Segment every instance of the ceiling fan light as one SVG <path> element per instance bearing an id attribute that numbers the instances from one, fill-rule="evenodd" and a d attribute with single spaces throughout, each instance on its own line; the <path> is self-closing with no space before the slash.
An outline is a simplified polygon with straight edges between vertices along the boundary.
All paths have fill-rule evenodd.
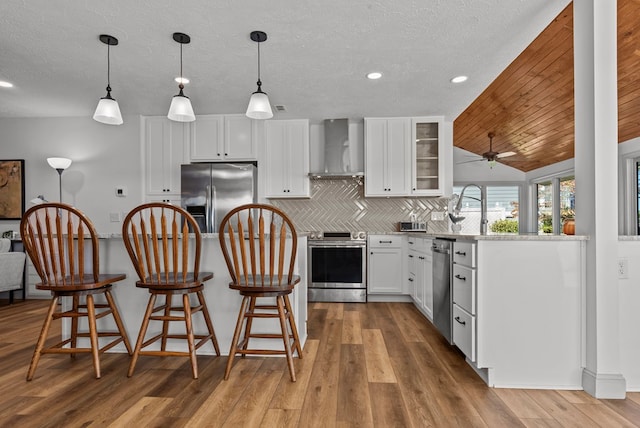
<path id="1" fill-rule="evenodd" d="M 252 94 L 250 99 L 248 107 L 246 112 L 246 116 L 253 119 L 269 119 L 273 117 L 273 113 L 271 107 L 267 94 L 261 91 L 257 91 Z"/>
<path id="2" fill-rule="evenodd" d="M 98 122 L 110 125 L 121 125 L 123 122 L 122 116 L 117 101 L 110 96 L 110 94 L 106 94 L 108 95 L 100 99 L 94 114 L 92 118 Z"/>
<path id="3" fill-rule="evenodd" d="M 189 98 L 182 94 L 182 89 L 181 93 L 173 97 L 171 103 L 170 108 L 168 114 L 168 118 L 171 120 L 181 122 L 190 122 L 195 121 L 195 115 Z"/>

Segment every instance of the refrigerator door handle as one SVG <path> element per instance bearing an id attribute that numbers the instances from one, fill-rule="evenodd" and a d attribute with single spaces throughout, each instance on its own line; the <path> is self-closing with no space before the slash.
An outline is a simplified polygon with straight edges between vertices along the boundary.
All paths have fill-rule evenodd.
<path id="1" fill-rule="evenodd" d="M 211 233 L 215 233 L 220 231 L 214 229 L 218 226 L 218 223 L 217 218 L 215 218 L 216 213 L 217 201 L 217 190 L 215 185 L 211 185 L 211 210 L 210 223 L 211 223 L 209 231 Z"/>
<path id="2" fill-rule="evenodd" d="M 211 197 L 211 186 L 206 186 L 206 200 L 205 204 L 206 231 L 203 231 L 208 233 L 211 232 L 212 225 L 211 214 L 211 208 L 212 204 Z"/>

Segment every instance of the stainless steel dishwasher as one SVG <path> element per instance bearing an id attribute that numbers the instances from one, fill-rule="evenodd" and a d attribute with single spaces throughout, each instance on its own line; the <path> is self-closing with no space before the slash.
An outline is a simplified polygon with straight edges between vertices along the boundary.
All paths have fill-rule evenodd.
<path id="1" fill-rule="evenodd" d="M 451 286 L 451 258 L 452 240 L 442 239 L 434 239 L 432 247 L 433 255 L 433 322 L 436 327 L 449 343 L 452 343 L 452 309 Z"/>

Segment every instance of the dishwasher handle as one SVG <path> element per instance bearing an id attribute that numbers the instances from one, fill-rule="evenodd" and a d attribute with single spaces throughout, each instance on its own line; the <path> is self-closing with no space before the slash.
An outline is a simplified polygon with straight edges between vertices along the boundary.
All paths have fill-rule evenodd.
<path id="1" fill-rule="evenodd" d="M 443 249 L 436 246 L 432 246 L 432 251 L 436 253 L 445 254 L 450 254 L 450 250 L 448 249 Z"/>

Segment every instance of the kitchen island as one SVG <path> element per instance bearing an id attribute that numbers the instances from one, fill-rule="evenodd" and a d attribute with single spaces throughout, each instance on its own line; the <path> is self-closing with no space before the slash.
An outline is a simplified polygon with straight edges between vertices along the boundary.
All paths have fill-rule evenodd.
<path id="1" fill-rule="evenodd" d="M 204 294 L 222 355 L 228 354 L 242 299 L 237 291 L 229 289 L 230 276 L 221 251 L 217 233 L 202 234 L 202 255 L 200 268 L 201 272 L 208 271 L 214 273 L 214 278 L 204 283 Z M 126 273 L 126 279 L 115 284 L 113 294 L 121 314 L 127 333 L 132 344 L 136 341 L 149 296 L 148 291 L 135 285 L 138 278 L 125 248 L 120 234 L 100 235 L 100 264 L 102 273 Z M 307 336 L 306 322 L 307 316 L 307 277 L 306 259 L 307 239 L 305 234 L 298 234 L 298 240 L 295 273 L 301 277 L 301 281 L 296 286 L 290 298 L 301 342 L 303 346 Z M 253 321 L 264 323 L 264 330 L 279 332 L 280 327 L 277 319 L 261 319 Z M 283 349 L 282 339 L 269 339 L 259 341 L 266 349 Z M 194 320 L 194 330 L 196 334 L 207 331 L 201 315 L 195 315 Z M 198 349 L 198 355 L 216 355 L 210 342 Z M 176 350 L 187 351 L 186 341 L 181 340 L 171 344 Z M 111 328 L 116 328 L 111 322 L 111 316 L 98 321 Z M 148 334 L 159 331 L 157 323 L 151 323 Z M 63 327 L 63 335 L 69 336 L 70 323 L 65 323 Z M 127 352 L 121 343 L 112 350 L 118 352 Z M 184 332 L 184 327 L 172 322 L 176 331 Z M 286 243 L 292 243 L 289 238 Z"/>
<path id="2" fill-rule="evenodd" d="M 522 388 L 582 389 L 582 373 L 585 355 L 585 245 L 588 237 L 569 235 L 522 235 L 508 234 L 478 235 L 411 233 L 413 237 L 454 239 L 452 272 L 453 330 L 453 341 L 465 354 L 468 363 L 473 366 L 490 386 Z M 456 252 L 467 253 L 468 261 L 456 263 Z"/>

